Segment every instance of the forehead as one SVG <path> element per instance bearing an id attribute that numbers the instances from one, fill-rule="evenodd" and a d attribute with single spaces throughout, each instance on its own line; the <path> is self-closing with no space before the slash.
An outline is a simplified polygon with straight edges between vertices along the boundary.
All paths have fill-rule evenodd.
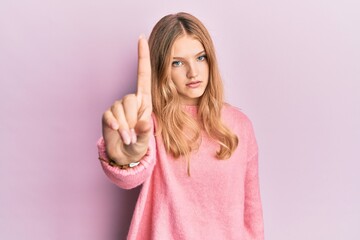
<path id="1" fill-rule="evenodd" d="M 193 56 L 199 53 L 200 52 L 204 51 L 204 48 L 200 41 L 195 38 L 195 37 L 187 35 L 184 35 L 175 40 L 175 41 L 172 48 L 172 56 L 175 57 L 184 57 Z"/>

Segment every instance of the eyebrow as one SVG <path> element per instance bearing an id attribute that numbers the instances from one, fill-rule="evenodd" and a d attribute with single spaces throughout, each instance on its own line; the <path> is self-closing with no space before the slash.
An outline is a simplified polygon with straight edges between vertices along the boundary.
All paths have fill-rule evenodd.
<path id="1" fill-rule="evenodd" d="M 206 54 L 205 50 L 203 50 L 198 53 L 193 56 L 198 56 L 204 54 Z M 173 57 L 173 59 L 185 59 L 182 57 L 175 57 L 177 56 Z"/>

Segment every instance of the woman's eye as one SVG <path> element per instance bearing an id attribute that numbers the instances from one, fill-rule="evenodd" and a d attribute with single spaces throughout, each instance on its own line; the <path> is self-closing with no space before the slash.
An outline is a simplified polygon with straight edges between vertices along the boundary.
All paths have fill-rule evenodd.
<path id="1" fill-rule="evenodd" d="M 203 56 L 199 56 L 198 59 L 197 57 L 198 61 L 202 61 L 206 60 L 206 55 L 201 55 Z"/>
<path id="2" fill-rule="evenodd" d="M 172 64 L 173 67 L 178 67 L 183 65 L 184 64 L 180 61 L 173 61 Z"/>

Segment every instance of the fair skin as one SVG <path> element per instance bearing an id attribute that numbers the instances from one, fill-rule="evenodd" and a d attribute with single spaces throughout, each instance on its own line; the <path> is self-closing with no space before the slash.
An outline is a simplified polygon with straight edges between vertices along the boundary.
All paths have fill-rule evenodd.
<path id="1" fill-rule="evenodd" d="M 107 155 L 118 164 L 123 165 L 138 161 L 145 155 L 148 145 L 151 133 L 151 116 L 152 110 L 151 87 L 151 70 L 149 49 L 147 41 L 144 37 L 140 37 L 138 44 L 138 66 L 137 93 L 126 95 L 122 99 L 117 101 L 103 114 L 102 121 L 102 126 Z"/>
<path id="2" fill-rule="evenodd" d="M 103 115 L 102 122 L 103 135 L 105 143 L 107 155 L 118 164 L 123 165 L 139 161 L 145 154 L 147 150 L 152 129 L 151 120 L 152 107 L 151 90 L 151 71 L 149 47 L 147 41 L 144 37 L 140 37 L 138 44 L 138 68 L 137 93 L 126 95 L 120 100 L 116 101 Z M 181 103 L 187 105 L 197 105 L 207 86 L 209 75 L 209 67 L 203 46 L 198 40 L 188 35 L 184 35 L 175 41 L 172 50 L 172 59 L 170 68 L 171 72 L 171 80 L 174 84 L 179 94 Z"/>
<path id="3" fill-rule="evenodd" d="M 180 97 L 180 102 L 185 105 L 197 105 L 207 86 L 209 77 L 209 67 L 203 45 L 195 38 L 189 35 L 185 35 L 175 40 L 172 50 L 171 80 L 175 85 Z"/>

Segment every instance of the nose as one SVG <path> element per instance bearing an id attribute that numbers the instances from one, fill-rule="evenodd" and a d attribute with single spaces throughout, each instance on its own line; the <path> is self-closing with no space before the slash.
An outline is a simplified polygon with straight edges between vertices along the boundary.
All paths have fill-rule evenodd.
<path id="1" fill-rule="evenodd" d="M 195 63 L 189 63 L 187 71 L 187 78 L 190 79 L 196 78 L 198 75 L 198 71 L 197 67 Z"/>

